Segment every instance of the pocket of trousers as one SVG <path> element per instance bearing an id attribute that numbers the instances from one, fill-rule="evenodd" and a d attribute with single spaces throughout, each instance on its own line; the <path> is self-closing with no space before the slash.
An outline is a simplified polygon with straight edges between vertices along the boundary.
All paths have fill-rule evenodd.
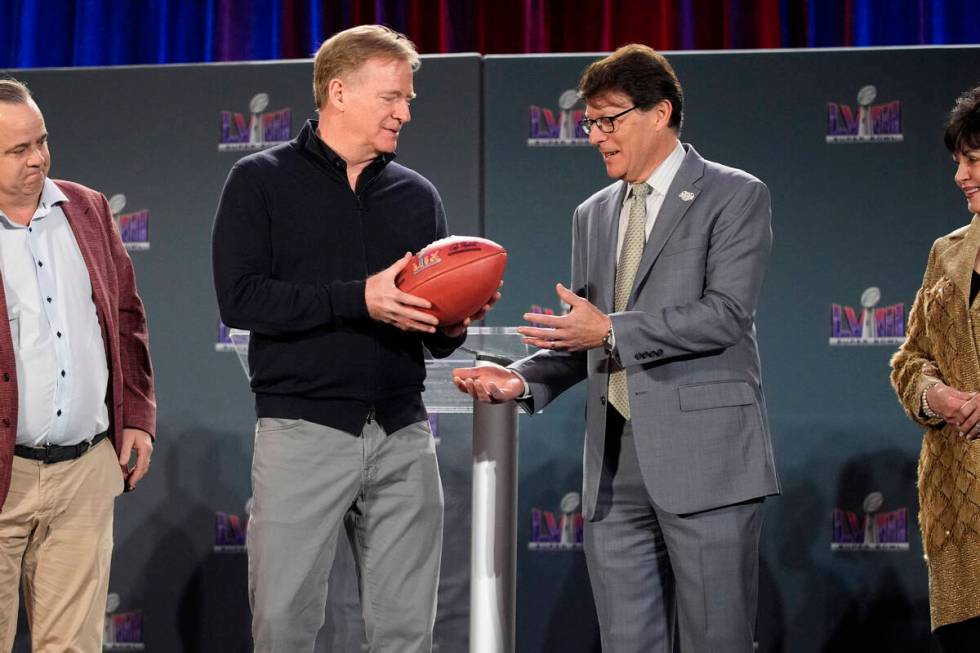
<path id="1" fill-rule="evenodd" d="M 259 434 L 263 433 L 282 432 L 297 428 L 305 421 L 301 419 L 283 418 L 272 418 L 262 417 L 258 419 L 256 432 Z"/>

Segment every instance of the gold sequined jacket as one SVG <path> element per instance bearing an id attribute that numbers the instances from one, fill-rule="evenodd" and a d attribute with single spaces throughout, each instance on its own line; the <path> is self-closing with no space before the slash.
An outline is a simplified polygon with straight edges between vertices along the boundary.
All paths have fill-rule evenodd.
<path id="1" fill-rule="evenodd" d="M 971 307 L 969 301 L 972 274 L 980 242 L 980 216 L 974 216 L 971 223 L 937 240 L 931 250 L 923 282 L 911 309 L 906 340 L 892 359 L 891 380 L 904 409 L 911 419 L 925 427 L 918 472 L 919 520 L 928 568 L 931 621 L 933 629 L 980 615 L 980 445 L 980 440 L 967 441 L 952 427 L 940 418 L 927 418 L 922 411 L 922 394 L 931 384 L 941 381 L 962 391 L 980 391 L 980 358 L 977 353 L 980 340 L 980 300 Z"/>

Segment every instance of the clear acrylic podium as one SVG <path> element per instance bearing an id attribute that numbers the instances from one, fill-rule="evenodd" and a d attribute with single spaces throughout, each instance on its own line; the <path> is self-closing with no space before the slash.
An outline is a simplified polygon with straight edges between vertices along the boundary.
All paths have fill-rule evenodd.
<path id="1" fill-rule="evenodd" d="M 515 649 L 516 596 L 517 474 L 518 430 L 517 407 L 514 402 L 493 405 L 476 402 L 456 388 L 452 381 L 453 368 L 498 364 L 505 365 L 530 353 L 514 327 L 469 327 L 465 344 L 447 359 L 426 359 L 427 375 L 423 399 L 430 413 L 473 413 L 471 562 L 470 595 L 470 653 L 512 653 Z M 247 356 L 249 332 L 232 328 L 229 336 L 245 372 L 249 376 Z"/>
<path id="2" fill-rule="evenodd" d="M 248 363 L 248 348 L 250 333 L 249 331 L 238 329 L 230 329 L 228 335 L 230 341 L 239 360 L 243 368 L 246 378 L 250 379 L 250 375 Z"/>

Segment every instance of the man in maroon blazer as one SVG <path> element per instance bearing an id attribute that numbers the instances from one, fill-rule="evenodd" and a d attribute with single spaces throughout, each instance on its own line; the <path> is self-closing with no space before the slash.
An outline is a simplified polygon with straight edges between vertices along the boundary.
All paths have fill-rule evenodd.
<path id="1" fill-rule="evenodd" d="M 112 546 L 113 499 L 125 489 L 133 489 L 149 468 L 156 411 L 144 307 L 136 291 L 134 272 L 103 195 L 77 184 L 49 179 L 50 156 L 43 115 L 25 86 L 13 79 L 0 79 L 0 360 L 0 651 L 10 651 L 15 636 L 20 581 L 35 650 L 100 652 Z"/>

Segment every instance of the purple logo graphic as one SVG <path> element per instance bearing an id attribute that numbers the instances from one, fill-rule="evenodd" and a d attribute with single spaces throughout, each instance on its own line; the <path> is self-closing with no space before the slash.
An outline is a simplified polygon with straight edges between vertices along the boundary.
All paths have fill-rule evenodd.
<path id="1" fill-rule="evenodd" d="M 829 342 L 832 345 L 894 345 L 903 343 L 905 333 L 905 305 L 900 303 L 878 308 L 881 295 L 880 289 L 876 287 L 869 287 L 861 295 L 861 308 L 860 312 L 851 307 L 838 304 L 831 304 L 831 334 Z"/>
<path id="2" fill-rule="evenodd" d="M 529 107 L 529 132 L 527 142 L 528 146 L 564 146 L 589 145 L 588 137 L 577 124 L 585 117 L 584 106 L 576 90 L 566 90 L 559 97 L 559 109 L 557 117 L 552 109 L 534 105 Z"/>
<path id="3" fill-rule="evenodd" d="M 902 103 L 896 100 L 876 105 L 872 104 L 877 96 L 877 88 L 871 84 L 861 88 L 857 95 L 857 107 L 853 108 L 849 105 L 832 102 L 827 103 L 826 143 L 835 143 L 901 142 L 903 138 L 902 129 Z"/>
<path id="4" fill-rule="evenodd" d="M 572 492 L 565 495 L 561 501 L 558 515 L 552 512 L 535 508 L 531 508 L 531 532 L 529 546 L 529 550 L 581 550 L 583 541 L 583 528 L 584 522 L 581 512 L 581 499 L 578 493 Z"/>
<path id="5" fill-rule="evenodd" d="M 832 512 L 832 522 L 833 528 L 831 550 L 836 551 L 905 551 L 909 550 L 908 533 L 908 510 L 904 508 L 888 511 L 880 511 L 884 501 L 881 492 L 872 492 L 865 497 L 863 504 L 864 517 L 861 521 L 856 513 L 835 507 Z"/>
<path id="6" fill-rule="evenodd" d="M 230 328 L 225 325 L 219 318 L 217 322 L 217 338 L 215 346 L 215 350 L 220 352 L 227 351 L 235 351 L 235 346 L 230 336 Z"/>
<path id="7" fill-rule="evenodd" d="M 143 651 L 144 647 L 142 631 L 143 623 L 143 610 L 131 610 L 123 612 L 116 612 L 121 601 L 118 593 L 110 593 L 107 597 L 106 613 L 104 625 L 103 640 L 103 646 L 104 650 L 120 651 L 124 650 L 135 651 Z"/>
<path id="8" fill-rule="evenodd" d="M 285 108 L 266 112 L 269 102 L 269 96 L 265 93 L 258 93 L 250 99 L 248 119 L 242 113 L 230 111 L 220 111 L 220 136 L 218 151 L 237 151 L 260 150 L 289 141 L 291 137 L 291 108 Z"/>
<path id="9" fill-rule="evenodd" d="M 150 245 L 148 234 L 150 217 L 149 210 L 143 209 L 133 212 L 122 213 L 128 201 L 124 194 L 115 194 L 108 199 L 109 207 L 118 226 L 121 238 L 127 250 L 132 251 L 149 251 Z"/>
<path id="10" fill-rule="evenodd" d="M 237 550 L 245 546 L 246 542 L 246 538 L 247 522 L 243 522 L 241 518 L 237 515 L 218 511 L 215 516 L 215 543 L 214 547 L 216 551 L 221 551 L 228 550 L 230 547 Z"/>

